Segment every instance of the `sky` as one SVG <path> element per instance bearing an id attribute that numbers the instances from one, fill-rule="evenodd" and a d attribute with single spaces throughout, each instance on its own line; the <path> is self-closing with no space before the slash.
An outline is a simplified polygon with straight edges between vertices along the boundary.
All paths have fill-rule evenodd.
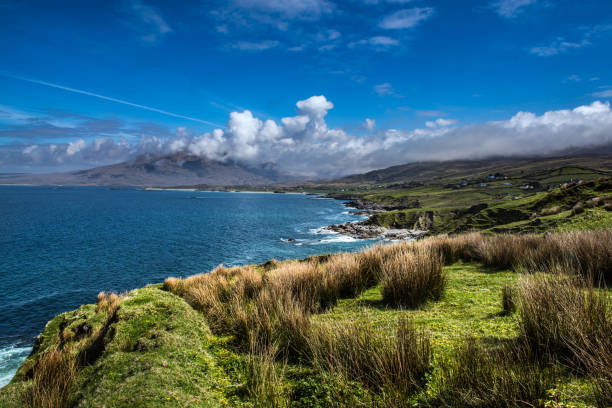
<path id="1" fill-rule="evenodd" d="M 564 150 L 612 143 L 612 2 L 605 0 L 297 0 L 161 1 L 157 0 L 86 1 L 32 1 L 0 0 L 0 172 L 54 172 L 88 168 L 130 160 L 142 154 L 184 153 L 252 165 L 273 164 L 283 172 L 313 176 L 337 176 L 420 160 L 472 159 L 499 156 L 549 154 Z"/>

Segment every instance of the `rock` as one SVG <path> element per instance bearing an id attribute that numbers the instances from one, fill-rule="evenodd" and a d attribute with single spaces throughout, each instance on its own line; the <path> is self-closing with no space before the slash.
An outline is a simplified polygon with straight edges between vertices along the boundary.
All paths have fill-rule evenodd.
<path id="1" fill-rule="evenodd" d="M 325 229 L 336 232 L 343 235 L 346 235 L 361 239 L 365 239 L 380 238 L 392 240 L 413 240 L 422 237 L 427 231 L 402 229 L 390 229 L 380 226 L 365 224 L 361 222 L 347 222 L 347 223 L 328 226 Z"/>

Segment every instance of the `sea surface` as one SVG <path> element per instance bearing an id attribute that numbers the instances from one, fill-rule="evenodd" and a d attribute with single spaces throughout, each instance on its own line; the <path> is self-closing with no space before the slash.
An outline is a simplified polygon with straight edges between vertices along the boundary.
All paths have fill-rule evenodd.
<path id="1" fill-rule="evenodd" d="M 28 356 L 35 338 L 55 315 L 75 308 L 84 303 L 95 303 L 99 291 L 123 291 L 162 281 L 169 276 L 183 277 L 212 270 L 217 264 L 234 265 L 264 262 L 272 258 L 280 259 L 299 258 L 326 252 L 353 251 L 372 243 L 368 240 L 357 240 L 320 230 L 322 226 L 361 219 L 353 215 L 338 201 L 297 194 L 239 193 L 179 191 L 147 191 L 126 188 L 117 190 L 104 187 L 50 187 L 0 186 L 0 278 L 2 285 L 0 292 L 0 387 L 8 383 L 23 360 Z"/>

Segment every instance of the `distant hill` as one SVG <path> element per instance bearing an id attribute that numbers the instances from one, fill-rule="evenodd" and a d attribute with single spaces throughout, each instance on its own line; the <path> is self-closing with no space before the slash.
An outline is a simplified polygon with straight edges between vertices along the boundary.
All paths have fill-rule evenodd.
<path id="1" fill-rule="evenodd" d="M 612 170 L 612 154 L 592 154 L 570 155 L 559 157 L 533 158 L 504 158 L 480 160 L 464 160 L 437 162 L 418 162 L 394 166 L 361 174 L 352 175 L 330 181 L 324 184 L 377 184 L 420 182 L 431 182 L 458 179 L 466 177 L 485 177 L 490 174 L 500 173 L 515 176 L 522 174 L 544 172 L 568 166 L 582 166 L 596 171 L 601 169 L 607 176 L 607 171 Z"/>
<path id="2" fill-rule="evenodd" d="M 228 186 L 237 185 L 264 185 L 296 180 L 290 176 L 277 172 L 272 165 L 249 166 L 234 162 L 221 162 L 182 153 L 170 155 L 162 156 L 143 155 L 132 161 L 86 170 L 52 174 L 0 174 L 0 184 L 64 185 L 161 186 L 192 185 Z"/>

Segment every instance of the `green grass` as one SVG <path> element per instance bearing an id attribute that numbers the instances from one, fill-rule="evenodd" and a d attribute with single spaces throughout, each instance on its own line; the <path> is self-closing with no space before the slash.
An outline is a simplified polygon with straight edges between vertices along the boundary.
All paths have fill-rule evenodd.
<path id="1" fill-rule="evenodd" d="M 581 214 L 574 215 L 569 211 L 577 202 L 584 202 L 594 197 L 610 197 L 612 193 L 612 182 L 609 178 L 589 182 L 567 188 L 558 188 L 548 192 L 540 192 L 519 199 L 485 202 L 470 207 L 452 206 L 434 206 L 426 208 L 414 208 L 402 210 L 389 211 L 371 216 L 366 223 L 394 228 L 425 229 L 431 234 L 460 232 L 474 230 L 498 233 L 511 232 L 539 232 L 551 230 L 567 230 L 612 228 L 612 215 L 602 207 L 588 208 Z M 556 206 L 562 211 L 552 215 L 541 215 L 542 210 Z M 428 225 L 421 222 L 424 217 L 434 221 Z M 436 204 L 447 204 L 440 201 Z M 459 195 L 467 192 L 455 193 Z"/>
<path id="2" fill-rule="evenodd" d="M 112 323 L 104 339 L 103 350 L 95 361 L 79 370 L 70 400 L 80 407 L 133 407 L 137 406 L 158 407 L 218 407 L 239 405 L 238 388 L 232 379 L 231 366 L 238 363 L 240 359 L 225 348 L 223 341 L 212 335 L 202 316 L 185 303 L 183 299 L 163 290 L 158 285 L 131 291 L 128 298 L 122 302 L 118 310 L 116 322 Z M 59 343 L 60 327 L 66 331 L 86 323 L 95 326 L 102 321 L 100 314 L 95 312 L 95 305 L 85 305 L 78 309 L 58 316 L 50 322 L 41 336 L 42 342 L 33 355 L 28 358 L 13 381 L 0 391 L 0 407 L 21 407 L 21 391 L 28 386 L 27 370 L 33 363 L 36 357 L 46 349 Z M 79 352 L 78 345 L 74 344 L 74 353 Z"/>
<path id="3" fill-rule="evenodd" d="M 119 307 L 116 320 L 109 325 L 100 354 L 94 361 L 79 370 L 70 401 L 78 407 L 167 407 L 189 407 L 254 406 L 245 388 L 247 376 L 246 355 L 232 351 L 228 345 L 230 340 L 212 335 L 202 315 L 194 310 L 181 298 L 161 289 L 160 284 L 132 291 Z M 431 336 L 434 358 L 425 389 L 411 397 L 415 405 L 434 402 L 440 383 L 440 366 L 451 356 L 454 349 L 469 337 L 475 337 L 489 346 L 510 341 L 518 336 L 518 317 L 516 313 L 504 314 L 502 308 L 502 288 L 516 284 L 519 274 L 513 271 L 487 269 L 478 264 L 457 263 L 444 268 L 449 283 L 441 299 L 428 302 L 416 309 L 404 310 L 383 305 L 380 286 L 373 287 L 354 298 L 339 300 L 338 304 L 324 313 L 313 315 L 313 325 L 328 322 L 366 324 L 391 334 L 399 318 L 405 316 L 412 318 L 418 328 Z M 336 403 L 351 406 L 378 404 L 381 397 L 367 392 L 360 383 L 341 378 L 336 374 L 319 371 L 299 362 L 284 366 L 277 363 L 291 407 L 327 407 Z M 60 336 L 75 332 L 84 322 L 97 329 L 105 326 L 105 320 L 93 305 L 85 305 L 78 309 L 58 316 L 47 325 L 33 354 L 25 363 L 14 380 L 0 391 L 0 407 L 20 407 L 22 393 L 29 383 L 27 372 L 38 355 L 58 344 Z M 587 382 L 563 372 L 549 393 L 552 400 L 578 407 L 591 406 Z M 78 342 L 68 341 L 65 347 L 74 347 L 74 353 L 78 352 Z"/>
<path id="4" fill-rule="evenodd" d="M 438 301 L 432 301 L 415 310 L 402 310 L 384 306 L 379 286 L 369 289 L 357 298 L 340 300 L 337 306 L 325 314 L 316 315 L 313 320 L 328 320 L 344 322 L 361 321 L 367 322 L 383 329 L 394 327 L 398 318 L 404 314 L 413 318 L 416 324 L 422 327 L 431 334 L 436 351 L 442 352 L 468 335 L 500 340 L 514 337 L 517 333 L 517 320 L 515 315 L 504 316 L 501 312 L 501 295 L 503 286 L 517 281 L 517 274 L 510 271 L 488 271 L 475 264 L 458 263 L 444 268 L 448 278 L 448 285 L 442 298 Z"/>

